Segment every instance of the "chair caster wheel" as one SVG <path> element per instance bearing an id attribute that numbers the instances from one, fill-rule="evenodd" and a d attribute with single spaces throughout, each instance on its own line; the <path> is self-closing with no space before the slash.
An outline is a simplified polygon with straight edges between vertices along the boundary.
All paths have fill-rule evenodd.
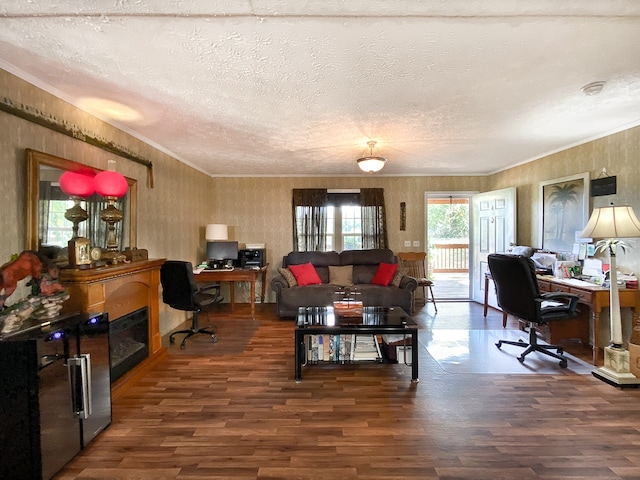
<path id="1" fill-rule="evenodd" d="M 175 338 L 171 337 L 170 336 L 169 342 L 170 340 L 170 344 L 175 344 Z"/>
<path id="2" fill-rule="evenodd" d="M 498 349 L 501 349 L 502 343 L 500 340 L 499 342 L 498 342 L 495 344 Z"/>
<path id="3" fill-rule="evenodd" d="M 213 334 L 215 335 L 211 335 L 212 337 L 212 341 L 213 343 L 217 343 L 218 341 L 217 335 Z"/>
<path id="4" fill-rule="evenodd" d="M 560 349 L 557 349 L 557 353 L 560 355 L 563 355 L 564 351 L 562 348 L 558 348 Z"/>
<path id="5" fill-rule="evenodd" d="M 518 356 L 517 359 L 518 359 L 520 363 L 524 363 L 525 359 L 524 357 L 520 356 Z"/>
<path id="6" fill-rule="evenodd" d="M 565 361 L 564 359 L 560 361 L 559 364 L 561 368 L 567 368 L 568 364 L 566 359 Z"/>

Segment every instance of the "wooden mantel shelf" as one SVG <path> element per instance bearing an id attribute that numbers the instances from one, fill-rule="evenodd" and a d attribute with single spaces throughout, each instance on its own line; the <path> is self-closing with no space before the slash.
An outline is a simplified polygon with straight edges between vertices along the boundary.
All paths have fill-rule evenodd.
<path id="1" fill-rule="evenodd" d="M 97 282 L 102 281 L 107 278 L 112 278 L 124 276 L 144 271 L 159 269 L 165 261 L 165 259 L 151 259 L 103 267 L 86 269 L 60 269 L 60 277 L 63 283 Z"/>
<path id="2" fill-rule="evenodd" d="M 149 357 L 132 370 L 120 378 L 112 386 L 112 397 L 116 399 L 125 393 L 127 389 L 167 355 L 166 348 L 162 348 L 159 324 L 159 302 L 160 268 L 166 259 L 152 259 L 92 269 L 60 269 L 60 282 L 68 291 L 71 297 L 64 304 L 63 312 L 79 311 L 90 315 L 107 312 L 110 322 L 144 307 L 148 307 L 149 325 Z"/>

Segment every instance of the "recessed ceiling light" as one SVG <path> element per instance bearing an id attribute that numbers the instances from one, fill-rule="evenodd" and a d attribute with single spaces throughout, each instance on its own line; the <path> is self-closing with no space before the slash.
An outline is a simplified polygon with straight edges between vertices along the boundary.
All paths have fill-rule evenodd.
<path id="1" fill-rule="evenodd" d="M 585 95 L 592 96 L 600 94 L 604 87 L 606 82 L 604 81 L 597 81 L 584 85 L 581 89 Z"/>
<path id="2" fill-rule="evenodd" d="M 127 122 L 131 122 L 139 120 L 142 118 L 141 114 L 136 110 L 121 103 L 105 99 L 94 97 L 87 97 L 79 99 L 79 107 L 90 112 L 94 112 L 95 114 L 105 116 L 113 120 Z"/>

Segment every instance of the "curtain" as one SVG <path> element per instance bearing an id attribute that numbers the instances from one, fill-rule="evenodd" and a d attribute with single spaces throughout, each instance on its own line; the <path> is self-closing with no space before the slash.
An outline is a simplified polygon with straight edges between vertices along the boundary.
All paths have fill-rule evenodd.
<path id="1" fill-rule="evenodd" d="M 39 193 L 40 191 L 38 209 L 39 216 L 38 223 L 38 245 L 47 244 L 49 219 L 49 210 L 50 200 L 52 200 L 54 195 L 51 182 L 47 181 L 40 181 L 39 184 Z"/>
<path id="2" fill-rule="evenodd" d="M 384 248 L 388 248 L 388 243 L 384 197 L 384 190 L 381 188 L 362 188 L 360 192 L 362 232 L 362 249 Z"/>
<path id="3" fill-rule="evenodd" d="M 324 251 L 326 247 L 327 205 L 327 189 L 293 189 L 292 211 L 293 219 L 293 251 Z"/>

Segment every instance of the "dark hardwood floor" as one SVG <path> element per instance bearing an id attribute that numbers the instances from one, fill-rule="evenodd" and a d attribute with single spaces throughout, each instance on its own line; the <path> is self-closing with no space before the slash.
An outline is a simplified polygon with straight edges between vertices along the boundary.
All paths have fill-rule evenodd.
<path id="1" fill-rule="evenodd" d="M 259 319 L 248 320 L 248 307 L 240 306 L 233 312 L 224 304 L 210 316 L 219 327 L 219 342 L 213 345 L 205 336 L 189 341 L 185 351 L 172 347 L 168 360 L 155 369 L 113 405 L 113 424 L 59 474 L 56 479 L 334 479 L 640 479 L 640 390 L 618 390 L 587 374 L 575 374 L 559 368 L 551 374 L 451 374 L 442 369 L 422 344 L 420 350 L 420 383 L 410 384 L 410 367 L 395 364 L 327 365 L 304 368 L 302 384 L 293 382 L 293 321 L 276 319 L 273 305 L 258 305 Z M 501 330 L 502 315 L 492 310 L 487 319 L 482 317 L 482 306 L 471 303 L 438 303 L 439 314 L 433 315 L 433 305 L 422 308 L 416 317 L 425 331 L 441 329 Z M 566 350 L 588 360 L 590 351 L 570 344 Z M 514 355 L 505 355 L 501 361 L 518 362 Z"/>

